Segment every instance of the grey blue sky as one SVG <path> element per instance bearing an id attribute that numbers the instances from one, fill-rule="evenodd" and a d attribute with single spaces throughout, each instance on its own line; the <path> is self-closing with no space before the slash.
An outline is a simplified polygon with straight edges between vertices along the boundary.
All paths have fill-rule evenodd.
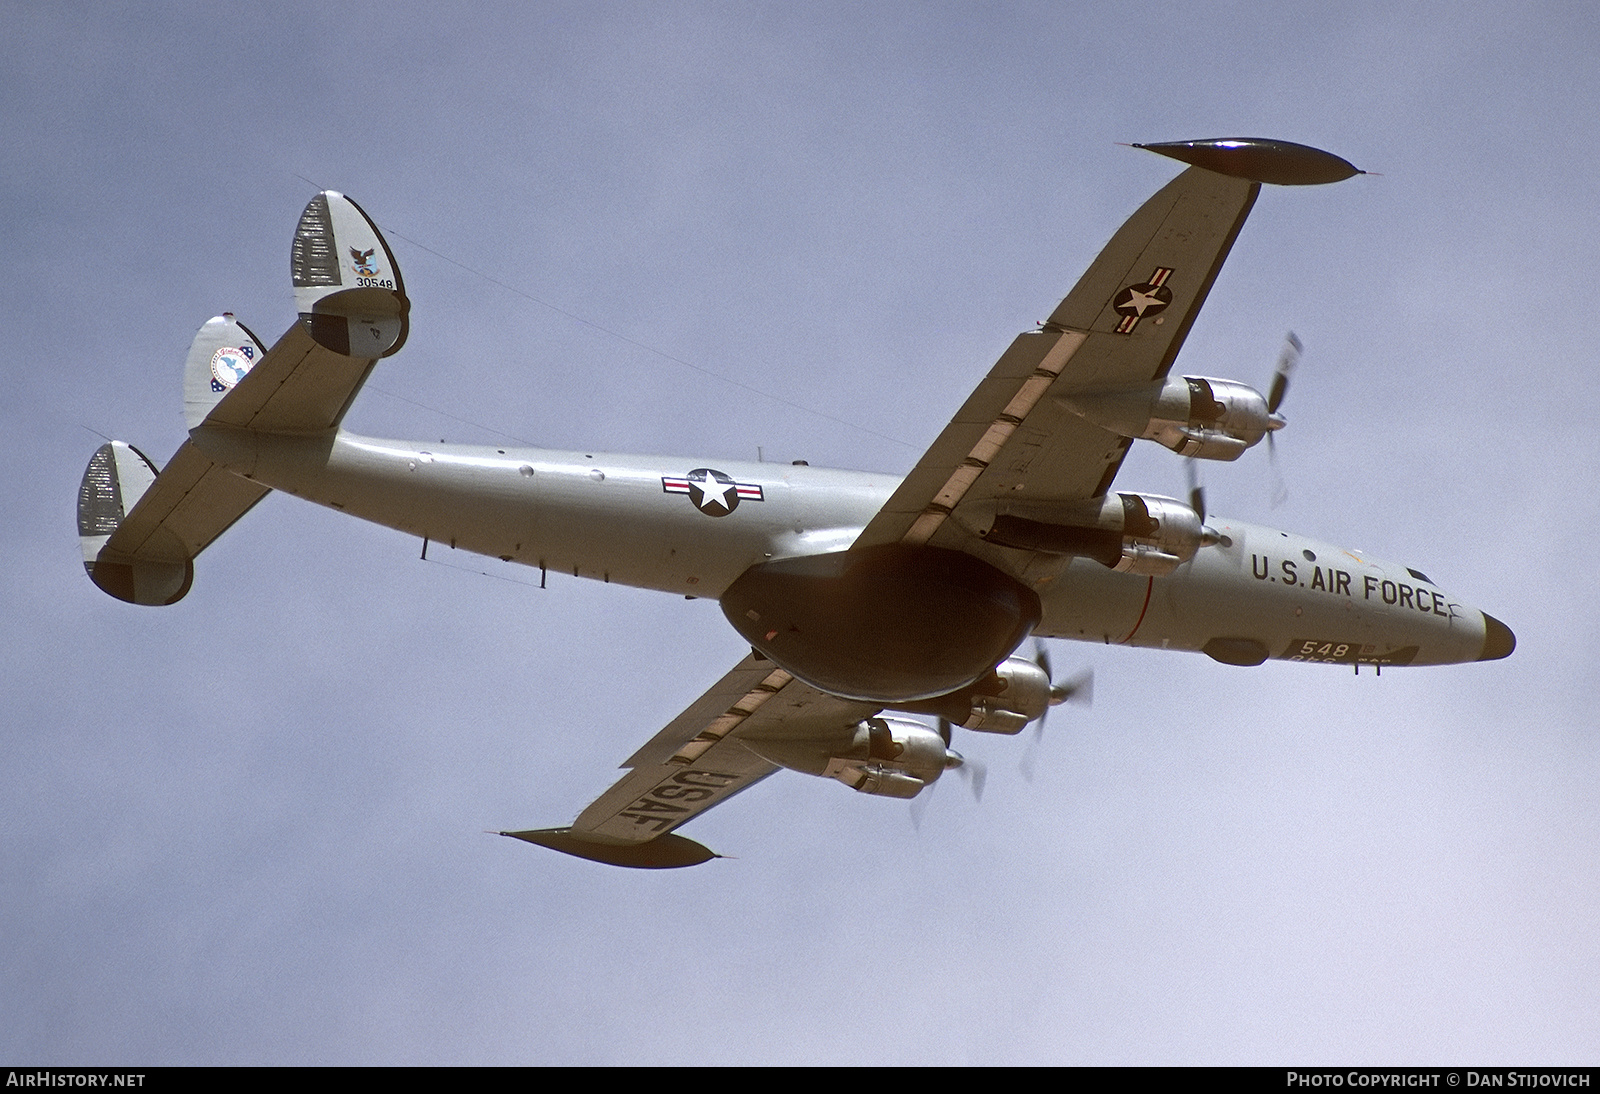
<path id="1" fill-rule="evenodd" d="M 0 2 L 0 363 L 6 380 L 0 721 L 0 1063 L 662 1063 L 1593 1062 L 1600 1053 L 1600 755 L 1596 735 L 1600 601 L 1588 536 L 1600 517 L 1593 389 L 1600 17 L 1588 3 L 844 4 L 51 4 Z M 410 343 L 375 374 L 348 421 L 364 433 L 811 463 L 905 472 L 1015 334 L 1045 317 L 1114 230 L 1177 166 L 1117 142 L 1266 135 L 1325 147 L 1380 175 L 1262 196 L 1178 363 L 1185 371 L 1265 382 L 1286 329 L 1307 343 L 1279 447 L 1291 498 L 1274 511 L 1264 451 L 1208 474 L 1212 507 L 1408 563 L 1510 624 L 1521 644 L 1506 662 L 1372 675 L 1276 663 L 1244 671 L 1190 655 L 1055 643 L 1056 665 L 1097 671 L 1097 705 L 1057 711 L 1029 782 L 1017 770 L 1021 740 L 967 740 L 991 771 L 982 805 L 946 785 L 915 830 L 904 805 L 784 772 L 686 830 L 730 859 L 674 873 L 613 870 L 484 833 L 564 823 L 613 779 L 615 766 L 738 658 L 741 647 L 713 604 L 495 568 L 488 577 L 419 561 L 415 540 L 275 495 L 202 556 L 191 595 L 172 609 L 133 609 L 95 591 L 80 568 L 72 511 L 82 469 L 103 433 L 167 458 L 181 440 L 180 366 L 195 328 L 228 309 L 270 341 L 293 319 L 286 264 L 295 216 L 317 186 L 351 193 L 388 232 L 414 303 Z M 1119 485 L 1179 493 L 1180 461 L 1158 449 L 1130 458 Z"/>

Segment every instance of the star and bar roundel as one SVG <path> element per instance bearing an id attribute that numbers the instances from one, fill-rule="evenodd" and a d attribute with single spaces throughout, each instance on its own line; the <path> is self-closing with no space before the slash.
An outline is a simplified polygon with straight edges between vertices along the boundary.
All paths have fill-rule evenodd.
<path id="1" fill-rule="evenodd" d="M 721 471 L 707 468 L 696 468 L 682 477 L 662 476 L 664 493 L 687 495 L 693 505 L 703 513 L 715 517 L 725 516 L 733 512 L 741 501 L 764 501 L 763 489 L 759 484 L 739 483 Z"/>
<path id="2" fill-rule="evenodd" d="M 1116 333 L 1130 334 L 1142 319 L 1157 315 L 1166 309 L 1173 299 L 1173 292 L 1165 285 L 1173 272 L 1172 268 L 1158 267 L 1147 282 L 1123 288 L 1113 299 L 1112 308 L 1122 318 L 1115 328 Z"/>

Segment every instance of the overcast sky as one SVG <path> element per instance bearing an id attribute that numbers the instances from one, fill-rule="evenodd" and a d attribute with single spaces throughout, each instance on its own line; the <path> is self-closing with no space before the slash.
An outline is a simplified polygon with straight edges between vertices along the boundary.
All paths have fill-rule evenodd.
<path id="1" fill-rule="evenodd" d="M 1600 18 L 1592 4 L 464 4 L 76 5 L 0 2 L 0 361 L 5 369 L 0 802 L 0 1063 L 662 1063 L 1593 1062 L 1600 1053 L 1600 786 L 1594 320 Z M 318 186 L 348 191 L 387 231 L 413 301 L 411 341 L 377 370 L 346 423 L 364 433 L 722 459 L 767 457 L 903 474 L 1017 332 L 1046 317 L 1115 228 L 1179 166 L 1116 143 L 1234 135 L 1274 136 L 1327 148 L 1380 175 L 1320 188 L 1265 189 L 1178 362 L 1181 370 L 1265 384 L 1287 329 L 1307 344 L 1279 447 L 1291 497 L 1274 511 L 1264 450 L 1208 472 L 1211 507 L 1409 564 L 1514 628 L 1519 648 L 1506 662 L 1372 674 L 1280 663 L 1240 670 L 1194 655 L 1053 643 L 1059 669 L 1095 668 L 1096 706 L 1057 710 L 1029 781 L 1017 771 L 1025 740 L 969 735 L 956 744 L 991 768 L 981 805 L 951 780 L 915 829 L 905 804 L 784 772 L 685 829 L 729 859 L 682 871 L 620 871 L 484 833 L 564 824 L 614 779 L 616 766 L 741 656 L 715 604 L 524 572 L 445 552 L 420 562 L 416 540 L 274 494 L 200 558 L 189 598 L 164 610 L 119 604 L 84 579 L 73 522 L 78 479 L 103 434 L 167 459 L 182 440 L 180 367 L 196 327 L 227 309 L 270 342 L 294 317 L 286 264 L 295 217 Z M 1141 445 L 1118 486 L 1181 493 L 1181 461 Z"/>

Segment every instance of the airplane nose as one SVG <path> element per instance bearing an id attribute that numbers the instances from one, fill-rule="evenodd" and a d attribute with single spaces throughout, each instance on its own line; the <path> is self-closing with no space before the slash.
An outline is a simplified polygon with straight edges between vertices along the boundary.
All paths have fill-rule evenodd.
<path id="1" fill-rule="evenodd" d="M 1515 634 L 1504 623 L 1486 613 L 1482 613 L 1485 625 L 1485 637 L 1482 651 L 1478 659 L 1480 661 L 1495 660 L 1507 657 L 1514 651 L 1516 644 Z"/>

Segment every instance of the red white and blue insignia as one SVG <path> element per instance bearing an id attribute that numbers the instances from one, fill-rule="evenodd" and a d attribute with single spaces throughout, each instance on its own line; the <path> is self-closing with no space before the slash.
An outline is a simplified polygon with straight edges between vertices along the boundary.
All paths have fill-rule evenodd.
<path id="1" fill-rule="evenodd" d="M 1112 301 L 1112 307 L 1122 318 L 1115 329 L 1116 333 L 1131 334 L 1141 319 L 1161 314 L 1170 304 L 1174 295 L 1165 284 L 1173 272 L 1172 268 L 1157 268 L 1147 282 L 1123 288 Z"/>
<path id="2" fill-rule="evenodd" d="M 233 387 L 249 372 L 254 362 L 255 348 L 249 345 L 241 347 L 224 347 L 214 353 L 211 363 L 212 378 L 210 383 L 211 391 L 218 393 L 225 392 Z"/>
<path id="3" fill-rule="evenodd" d="M 763 489 L 759 484 L 739 483 L 722 472 L 707 468 L 697 468 L 682 477 L 662 476 L 664 493 L 687 495 L 695 507 L 709 516 L 721 517 L 732 513 L 742 501 L 764 501 Z"/>

